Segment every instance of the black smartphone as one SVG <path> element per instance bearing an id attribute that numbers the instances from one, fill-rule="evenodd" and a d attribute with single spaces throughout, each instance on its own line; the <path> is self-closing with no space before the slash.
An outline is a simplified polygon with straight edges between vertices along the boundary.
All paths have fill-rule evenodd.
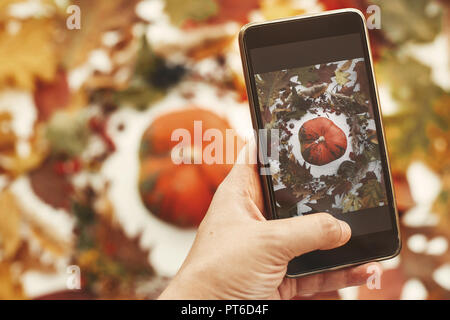
<path id="1" fill-rule="evenodd" d="M 364 15 L 359 10 L 344 9 L 307 16 L 301 16 L 259 23 L 251 23 L 242 28 L 239 39 L 253 124 L 254 128 L 263 133 L 258 135 L 259 165 L 266 209 L 265 215 L 269 219 L 278 219 L 321 212 L 327 212 L 349 224 L 352 230 L 352 237 L 346 245 L 332 250 L 318 250 L 295 258 L 288 264 L 287 277 L 295 277 L 395 257 L 400 251 L 401 245 L 395 201 L 373 67 Z"/>

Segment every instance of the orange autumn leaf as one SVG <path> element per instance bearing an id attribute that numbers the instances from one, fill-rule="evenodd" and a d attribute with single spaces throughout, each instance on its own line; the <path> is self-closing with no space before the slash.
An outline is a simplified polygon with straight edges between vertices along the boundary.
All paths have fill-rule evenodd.
<path id="1" fill-rule="evenodd" d="M 56 47 L 53 42 L 54 35 L 54 23 L 47 19 L 29 19 L 31 20 L 20 21 L 18 26 L 19 30 L 15 33 L 8 31 L 4 23 L 0 25 L 0 62 L 0 88 L 5 87 L 15 87 L 23 89 L 30 90 L 34 88 L 35 79 L 38 78 L 48 81 L 52 80 L 56 71 L 57 56 L 56 51 Z"/>
<path id="2" fill-rule="evenodd" d="M 15 196 L 11 192 L 7 191 L 0 192 L 0 250 L 3 259 L 9 259 L 13 257 L 17 251 L 19 247 L 21 242 L 20 235 L 20 230 L 21 211 L 18 205 Z"/>
<path id="3" fill-rule="evenodd" d="M 67 73 L 63 70 L 59 70 L 53 80 L 50 82 L 39 79 L 36 84 L 36 89 L 34 93 L 34 99 L 36 106 L 38 110 L 40 120 L 48 120 L 51 116 L 56 110 L 61 109 L 65 107 L 69 104 L 70 98 L 70 91 L 67 78 Z"/>

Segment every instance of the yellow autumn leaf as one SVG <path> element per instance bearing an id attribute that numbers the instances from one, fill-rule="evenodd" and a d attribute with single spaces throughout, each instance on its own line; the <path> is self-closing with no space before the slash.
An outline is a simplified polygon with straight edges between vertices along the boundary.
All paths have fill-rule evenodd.
<path id="1" fill-rule="evenodd" d="M 24 2 L 24 0 L 3 0 L 1 1 L 0 2 L 0 21 L 4 20 L 7 18 L 9 18 L 9 14 L 10 6 L 17 3 Z"/>
<path id="2" fill-rule="evenodd" d="M 26 299 L 26 297 L 19 278 L 15 277 L 12 271 L 12 264 L 7 262 L 2 262 L 0 265 L 0 300 L 11 299 L 13 300 Z"/>
<path id="3" fill-rule="evenodd" d="M 349 69 L 352 64 L 352 60 L 348 60 L 338 69 L 341 71 L 345 71 Z"/>
<path id="4" fill-rule="evenodd" d="M 30 152 L 26 155 L 22 155 L 18 154 L 15 150 L 4 152 L 0 152 L 0 170 L 6 171 L 9 174 L 13 176 L 17 176 L 23 173 L 31 170 L 39 166 L 46 157 L 49 151 L 49 147 L 47 142 L 45 138 L 45 130 L 44 125 L 38 125 L 35 129 L 35 134 L 28 142 L 30 146 Z"/>
<path id="5" fill-rule="evenodd" d="M 8 191 L 4 191 L 0 193 L 0 251 L 2 254 L 2 259 L 6 260 L 12 258 L 15 254 L 19 247 L 21 242 L 19 228 L 20 230 L 21 211 L 13 194 Z"/>
<path id="6" fill-rule="evenodd" d="M 51 81 L 55 75 L 57 64 L 56 46 L 54 43 L 54 26 L 51 20 L 47 19 L 29 19 L 24 21 L 16 21 L 18 28 L 15 33 L 7 30 L 9 29 L 0 26 L 0 62 L 0 88 L 5 87 L 15 87 L 28 90 L 33 90 L 35 79 L 40 78 L 47 81 Z"/>
<path id="7" fill-rule="evenodd" d="M 266 19 L 276 19 L 303 14 L 305 12 L 303 9 L 294 7 L 292 0 L 263 0 L 261 3 L 261 9 L 262 13 Z"/>
<path id="8" fill-rule="evenodd" d="M 343 71 L 339 69 L 335 71 L 336 82 L 340 85 L 343 86 L 350 81 L 349 80 L 350 73 Z"/>
<path id="9" fill-rule="evenodd" d="M 0 112 L 0 152 L 8 151 L 12 150 L 15 146 L 16 140 L 16 136 L 13 130 L 12 129 L 11 120 L 12 122 L 12 117 L 9 113 L 5 112 Z"/>
<path id="10" fill-rule="evenodd" d="M 436 117 L 436 121 L 428 123 L 426 127 L 426 134 L 429 141 L 429 146 L 427 151 L 426 149 L 427 164 L 439 174 L 442 174 L 450 170 L 450 95 L 446 94 L 443 94 L 440 98 L 435 101 L 433 105 L 433 110 Z"/>
<path id="11" fill-rule="evenodd" d="M 433 204 L 432 210 L 440 216 L 440 225 L 449 230 L 450 224 L 450 216 L 449 212 L 450 204 L 450 168 L 446 168 L 448 170 L 441 175 L 441 189 L 440 193 L 436 198 Z"/>
<path id="12" fill-rule="evenodd" d="M 57 5 L 57 0 L 0 0 L 0 21 L 4 21 L 17 18 L 19 19 L 34 18 L 40 18 L 44 16 L 52 15 L 56 12 L 65 12 L 65 8 L 61 2 Z M 32 7 L 35 10 L 27 10 L 25 9 Z"/>

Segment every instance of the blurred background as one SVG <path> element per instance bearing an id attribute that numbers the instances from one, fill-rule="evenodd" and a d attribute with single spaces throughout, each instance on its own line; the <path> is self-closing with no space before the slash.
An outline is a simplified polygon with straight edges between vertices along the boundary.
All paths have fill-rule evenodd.
<path id="1" fill-rule="evenodd" d="M 350 7 L 359 8 L 368 18 L 367 8 L 374 4 L 381 8 L 381 30 L 370 30 L 370 35 L 400 215 L 404 247 L 399 257 L 385 262 L 380 290 L 353 288 L 298 299 L 450 299 L 450 65 L 450 0 L 154 0 L 0 0 L 0 299 L 149 299 L 156 298 L 179 268 L 193 241 L 196 228 L 205 213 L 215 189 L 230 169 L 227 165 L 174 166 L 170 158 L 170 134 L 174 128 L 192 129 L 192 120 L 203 120 L 203 128 L 236 129 L 242 138 L 252 130 L 236 34 L 244 23 Z"/>

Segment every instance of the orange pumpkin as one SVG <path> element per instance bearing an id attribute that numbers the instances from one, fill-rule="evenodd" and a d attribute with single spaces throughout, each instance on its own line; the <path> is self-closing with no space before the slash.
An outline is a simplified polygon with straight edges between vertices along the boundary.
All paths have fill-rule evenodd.
<path id="1" fill-rule="evenodd" d="M 150 211 L 163 220 L 181 227 L 194 227 L 199 225 L 206 213 L 216 189 L 230 171 L 232 164 L 226 164 L 226 154 L 234 152 L 233 160 L 235 160 L 242 144 L 242 140 L 238 138 L 227 148 L 226 130 L 231 127 L 226 120 L 212 112 L 197 108 L 190 108 L 185 110 L 172 112 L 158 117 L 144 133 L 141 145 L 140 193 L 145 204 Z M 185 129 L 191 134 L 191 143 L 190 147 L 193 153 L 203 152 L 211 142 L 205 141 L 200 144 L 194 142 L 194 121 L 201 121 L 202 127 L 202 134 L 209 129 L 217 129 L 223 136 L 223 149 L 219 151 L 223 156 L 224 164 L 194 164 L 192 160 L 190 164 L 175 164 L 171 157 L 172 150 L 180 141 L 171 141 L 172 133 L 175 129 Z"/>
<path id="2" fill-rule="evenodd" d="M 299 134 L 299 138 L 301 146 L 301 152 L 305 161 L 311 164 L 321 166 L 338 159 L 343 156 L 347 148 L 347 139 L 343 131 L 330 120 L 324 117 L 320 117 L 305 122 L 300 129 Z"/>

